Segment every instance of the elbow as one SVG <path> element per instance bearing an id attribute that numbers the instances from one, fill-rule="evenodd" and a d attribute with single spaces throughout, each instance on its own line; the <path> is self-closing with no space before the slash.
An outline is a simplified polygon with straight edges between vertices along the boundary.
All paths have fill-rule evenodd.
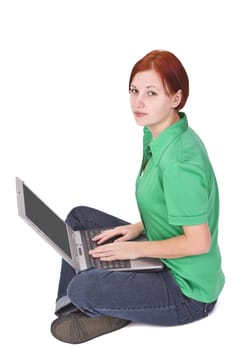
<path id="1" fill-rule="evenodd" d="M 206 240 L 201 243 L 203 244 L 199 244 L 196 248 L 195 254 L 198 255 L 205 254 L 209 253 L 209 252 L 211 248 L 211 240 L 209 239 Z"/>
<path id="2" fill-rule="evenodd" d="M 209 253 L 211 246 L 210 244 L 208 245 L 203 246 L 201 251 L 200 254 L 205 254 Z"/>
<path id="3" fill-rule="evenodd" d="M 210 251 L 211 247 L 211 235 L 208 224 L 207 222 L 206 224 L 204 224 L 193 226 L 185 226 L 184 228 L 185 236 L 188 240 L 190 249 L 192 255 L 197 255 L 206 254 Z"/>
<path id="4" fill-rule="evenodd" d="M 209 253 L 209 252 L 211 248 L 211 237 L 210 230 L 203 241 L 203 245 L 202 250 L 203 248 L 203 254 L 205 254 Z"/>

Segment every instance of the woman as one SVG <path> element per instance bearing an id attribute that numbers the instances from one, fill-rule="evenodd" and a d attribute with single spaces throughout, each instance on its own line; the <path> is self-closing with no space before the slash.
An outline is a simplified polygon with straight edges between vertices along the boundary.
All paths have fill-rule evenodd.
<path id="1" fill-rule="evenodd" d="M 90 251 L 91 255 L 104 261 L 144 257 L 152 257 L 161 259 L 165 267 L 162 271 L 142 272 L 113 272 L 103 269 L 89 269 L 78 274 L 63 260 L 56 309 L 57 319 L 51 324 L 51 332 L 57 339 L 71 343 L 80 343 L 125 326 L 131 321 L 166 326 L 185 324 L 203 318 L 211 312 L 224 285 L 224 277 L 221 267 L 221 257 L 217 240 L 218 232 L 219 200 L 216 179 L 205 148 L 201 140 L 188 125 L 187 117 L 181 110 L 185 105 L 189 92 L 188 76 L 183 66 L 176 56 L 166 51 L 152 51 L 135 64 L 132 70 L 129 83 L 130 103 L 137 124 L 144 127 L 143 158 L 136 184 L 136 197 L 142 222 L 131 224 L 92 208 L 84 207 L 77 207 L 68 215 L 67 222 L 73 229 L 99 228 L 116 227 L 103 232 L 96 237 L 97 247 Z M 131 242 L 144 231 L 149 239 L 144 242 Z M 113 243 L 104 243 L 115 235 L 116 239 Z"/>

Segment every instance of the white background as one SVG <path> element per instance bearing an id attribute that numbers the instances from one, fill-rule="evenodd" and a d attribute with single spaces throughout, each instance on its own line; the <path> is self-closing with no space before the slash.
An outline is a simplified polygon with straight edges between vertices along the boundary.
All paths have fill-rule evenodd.
<path id="1" fill-rule="evenodd" d="M 184 111 L 188 114 L 189 123 L 202 138 L 207 148 L 219 182 L 221 205 L 220 228 L 220 244 L 223 256 L 223 266 L 226 276 L 226 285 L 215 312 L 204 320 L 190 325 L 172 328 L 155 327 L 136 324 L 81 345 L 84 349 L 107 348 L 131 348 L 134 341 L 141 350 L 156 347 L 176 349 L 210 349 L 226 347 L 244 349 L 244 242 L 244 172 L 243 168 L 244 156 L 244 34 L 245 30 L 243 0 L 177 1 L 133 0 L 129 2 L 112 0 L 66 1 L 61 0 L 23 1 L 0 1 L 0 109 L 1 175 L 0 190 L 1 220 L 1 295 L 0 299 L 1 333 L 0 342 L 5 344 L 3 348 L 67 349 L 72 346 L 54 340 L 49 331 L 49 326 L 52 321 L 60 266 L 60 257 L 17 216 L 15 189 L 15 176 L 19 176 L 63 219 L 74 206 L 85 204 L 98 208 L 132 222 L 139 220 L 134 195 L 134 182 L 141 158 L 142 129 L 135 125 L 129 106 L 128 95 L 128 79 L 133 64 L 151 49 L 166 49 L 176 54 L 185 66 L 190 78 L 190 97 Z"/>

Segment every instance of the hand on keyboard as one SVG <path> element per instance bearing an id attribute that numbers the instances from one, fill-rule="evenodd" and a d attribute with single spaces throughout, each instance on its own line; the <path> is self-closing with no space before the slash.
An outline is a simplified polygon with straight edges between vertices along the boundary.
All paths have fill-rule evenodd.
<path id="1" fill-rule="evenodd" d="M 125 242 L 115 242 L 107 244 L 99 245 L 97 247 L 90 250 L 89 253 L 93 258 L 97 258 L 103 261 L 123 260 L 130 259 L 136 259 L 142 256 L 140 255 L 141 249 L 139 248 L 143 246 L 141 245 L 149 242 L 147 242 L 127 241 Z"/>
<path id="2" fill-rule="evenodd" d="M 130 267 L 130 261 L 128 260 L 122 260 L 104 261 L 98 257 L 94 257 L 92 253 L 96 247 L 98 247 L 97 243 L 92 239 L 98 235 L 98 231 L 96 230 L 85 230 L 82 235 L 83 239 L 83 243 L 86 244 L 87 248 L 89 251 L 89 259 L 92 267 L 99 268 L 103 268 L 115 270 L 116 269 L 126 269 Z M 114 237 L 103 243 L 110 243 L 114 241 Z"/>
<path id="3" fill-rule="evenodd" d="M 141 223 L 136 223 L 138 224 L 132 224 L 121 226 L 115 228 L 102 231 L 100 234 L 96 235 L 93 239 L 94 242 L 97 242 L 97 244 L 108 243 L 112 238 L 112 242 L 121 242 L 130 240 L 134 240 L 137 237 L 142 233 L 142 227 Z"/>

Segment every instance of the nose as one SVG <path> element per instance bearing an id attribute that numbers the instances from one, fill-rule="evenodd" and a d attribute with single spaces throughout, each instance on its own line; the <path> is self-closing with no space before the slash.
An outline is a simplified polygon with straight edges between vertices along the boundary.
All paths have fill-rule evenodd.
<path id="1" fill-rule="evenodd" d="M 144 100 L 141 95 L 138 95 L 135 102 L 135 107 L 138 108 L 143 108 L 145 105 Z"/>

